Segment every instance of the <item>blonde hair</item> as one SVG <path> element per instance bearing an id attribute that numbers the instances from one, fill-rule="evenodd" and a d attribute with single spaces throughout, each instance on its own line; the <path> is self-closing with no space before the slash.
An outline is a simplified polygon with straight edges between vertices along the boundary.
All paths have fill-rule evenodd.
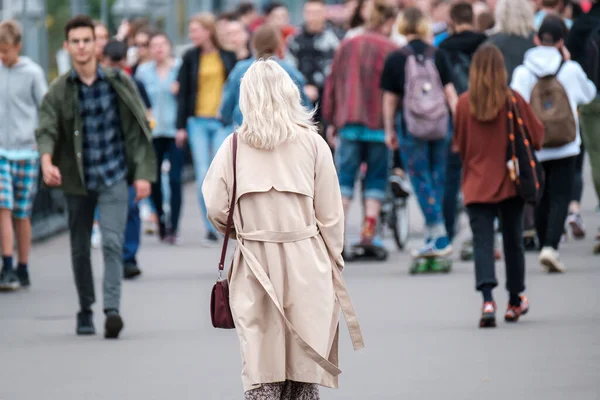
<path id="1" fill-rule="evenodd" d="M 0 23 L 0 43 L 1 43 L 13 46 L 19 45 L 21 42 L 22 34 L 22 30 L 19 23 L 14 20 L 7 20 Z"/>
<path id="2" fill-rule="evenodd" d="M 405 10 L 400 19 L 398 25 L 398 32 L 402 35 L 406 36 L 411 35 L 415 35 L 421 38 L 428 38 L 432 31 L 432 24 L 428 17 L 417 7 L 410 7 Z"/>
<path id="3" fill-rule="evenodd" d="M 389 6 L 382 0 L 375 0 L 371 9 L 369 17 L 366 26 L 371 29 L 377 29 L 383 26 L 387 22 L 392 19 L 395 19 L 398 13 L 397 9 L 395 7 Z"/>
<path id="4" fill-rule="evenodd" d="M 210 33 L 210 40 L 213 42 L 214 46 L 220 49 L 222 48 L 221 44 L 218 39 L 216 31 L 216 17 L 209 12 L 202 12 L 192 16 L 189 20 L 189 23 L 196 23 L 200 25 Z"/>
<path id="5" fill-rule="evenodd" d="M 534 13 L 531 5 L 528 0 L 498 0 L 495 9 L 495 21 L 496 23 L 494 31 L 523 37 L 528 38 L 534 30 Z"/>
<path id="6" fill-rule="evenodd" d="M 289 140 L 294 140 L 300 128 L 317 134 L 317 129 L 313 121 L 314 110 L 308 110 L 302 106 L 300 92 L 295 83 L 280 65 L 272 59 L 261 59 L 254 62 L 246 72 L 241 81 L 239 106 L 243 116 L 243 123 L 238 130 L 239 138 L 254 148 L 270 150 Z"/>

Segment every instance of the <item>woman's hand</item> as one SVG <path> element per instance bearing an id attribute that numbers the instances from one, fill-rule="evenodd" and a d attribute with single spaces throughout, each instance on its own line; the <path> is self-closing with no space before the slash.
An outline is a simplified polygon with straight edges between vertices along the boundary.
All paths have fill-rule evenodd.
<path id="1" fill-rule="evenodd" d="M 187 133 L 185 129 L 179 129 L 176 134 L 175 140 L 177 147 L 181 148 L 184 147 L 185 143 L 187 140 Z"/>

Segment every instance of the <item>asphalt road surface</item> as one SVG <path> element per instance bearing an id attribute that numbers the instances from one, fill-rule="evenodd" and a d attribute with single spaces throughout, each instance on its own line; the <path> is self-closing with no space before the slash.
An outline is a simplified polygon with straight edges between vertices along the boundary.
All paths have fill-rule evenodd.
<path id="1" fill-rule="evenodd" d="M 590 233 L 585 241 L 564 243 L 561 254 L 569 272 L 551 276 L 542 272 L 534 253 L 527 254 L 527 282 L 532 311 L 515 326 L 500 322 L 496 330 L 481 330 L 477 327 L 481 301 L 474 289 L 473 264 L 456 261 L 450 275 L 409 276 L 409 255 L 394 250 L 385 263 L 354 263 L 347 266 L 345 277 L 365 335 L 366 348 L 354 353 L 345 329 L 341 331 L 340 355 L 342 372 L 339 390 L 322 390 L 322 399 L 501 400 L 600 400 L 600 256 L 592 256 L 593 235 L 600 224 L 588 168 L 583 214 Z M 137 281 L 124 283 L 122 311 L 126 326 L 119 341 L 105 341 L 101 336 L 75 337 L 76 294 L 72 278 L 67 235 L 63 235 L 34 246 L 31 265 L 33 286 L 27 291 L 0 295 L 0 400 L 152 400 L 175 399 L 180 400 L 243 399 L 240 375 L 241 362 L 235 332 L 212 329 L 208 313 L 209 293 L 215 278 L 219 249 L 201 246 L 203 230 L 193 184 L 185 188 L 182 234 L 183 243 L 177 247 L 162 246 L 154 237 L 145 237 L 139 258 L 144 275 Z M 101 251 L 95 250 L 93 256 L 97 282 L 96 327 L 100 333 L 103 321 L 101 313 Z M 421 244 L 422 219 L 414 201 L 411 205 L 412 248 Z M 359 207 L 353 207 L 350 231 L 358 234 Z M 494 292 L 502 312 L 508 298 L 501 286 Z M 470 235 L 463 216 L 463 227 L 458 242 Z M 503 262 L 497 264 L 500 282 L 504 283 Z"/>

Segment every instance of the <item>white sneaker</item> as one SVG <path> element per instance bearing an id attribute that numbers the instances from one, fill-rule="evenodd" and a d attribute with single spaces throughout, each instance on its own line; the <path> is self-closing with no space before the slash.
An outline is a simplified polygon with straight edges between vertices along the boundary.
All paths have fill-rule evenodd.
<path id="1" fill-rule="evenodd" d="M 560 261 L 560 257 L 558 251 L 550 247 L 544 247 L 540 253 L 539 260 L 542 266 L 547 272 L 552 273 L 564 273 L 565 269 L 564 265 Z"/>

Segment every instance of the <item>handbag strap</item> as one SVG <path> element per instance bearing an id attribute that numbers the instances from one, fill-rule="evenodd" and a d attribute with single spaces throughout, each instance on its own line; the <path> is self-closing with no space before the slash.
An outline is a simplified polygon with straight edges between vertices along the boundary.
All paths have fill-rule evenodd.
<path id="1" fill-rule="evenodd" d="M 221 256 L 218 268 L 219 268 L 219 279 L 221 279 L 221 274 L 224 269 L 224 263 L 225 261 L 230 234 L 233 223 L 233 216 L 236 200 L 237 175 L 236 171 L 237 163 L 237 132 L 234 132 L 232 140 L 232 148 L 233 170 L 233 180 L 232 197 L 230 201 L 229 213 L 228 215 L 224 241 L 223 242 Z"/>

